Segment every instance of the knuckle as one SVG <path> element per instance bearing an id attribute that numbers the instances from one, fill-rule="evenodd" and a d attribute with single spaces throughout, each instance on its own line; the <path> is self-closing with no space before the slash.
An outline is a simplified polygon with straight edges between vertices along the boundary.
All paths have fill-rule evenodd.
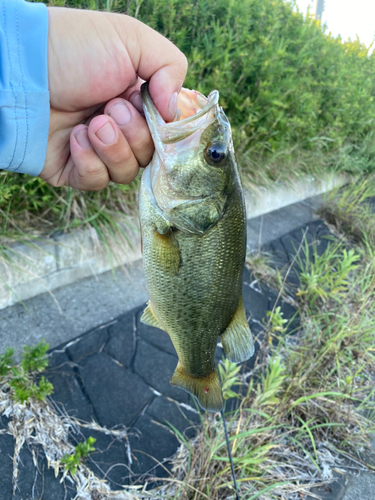
<path id="1" fill-rule="evenodd" d="M 81 178 L 96 177 L 103 175 L 104 166 L 101 162 L 89 161 L 85 163 L 83 171 L 81 172 L 80 173 Z"/>
<path id="2" fill-rule="evenodd" d="M 89 178 L 86 176 L 84 176 L 80 178 L 80 182 L 78 183 L 79 187 L 80 190 L 87 191 L 99 191 L 105 188 L 109 184 L 109 180 L 110 180 L 108 176 L 103 176 L 100 178 Z"/>
<path id="3" fill-rule="evenodd" d="M 130 149 L 131 148 L 126 148 L 125 150 L 120 153 L 122 154 L 117 154 L 111 155 L 111 156 L 108 162 L 108 165 L 110 168 L 118 170 L 125 169 L 132 165 L 135 161 L 134 157 Z"/>
<path id="4" fill-rule="evenodd" d="M 151 158 L 154 148 L 153 143 L 151 142 L 149 137 L 139 137 L 134 141 L 133 148 L 136 153 L 141 153 L 142 157 L 149 158 Z"/>
<path id="5" fill-rule="evenodd" d="M 83 166 L 81 163 L 80 168 L 75 169 L 75 173 L 77 184 L 81 190 L 88 191 L 98 191 L 106 187 L 109 183 L 109 179 L 107 170 L 105 166 L 99 159 L 96 162 L 93 158 L 91 161 L 87 161 Z"/>
<path id="6" fill-rule="evenodd" d="M 114 172 L 110 172 L 110 176 L 112 181 L 115 182 L 119 184 L 128 184 L 132 182 L 136 177 L 139 171 L 138 163 L 133 165 L 128 167 L 124 173 L 120 176 L 115 174 Z"/>

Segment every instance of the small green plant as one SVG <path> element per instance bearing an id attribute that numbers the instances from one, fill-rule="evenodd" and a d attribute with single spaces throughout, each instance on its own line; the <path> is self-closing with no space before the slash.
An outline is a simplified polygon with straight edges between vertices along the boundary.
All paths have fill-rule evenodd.
<path id="1" fill-rule="evenodd" d="M 26 372 L 43 372 L 48 365 L 48 361 L 47 354 L 49 348 L 49 344 L 41 340 L 37 345 L 33 346 L 25 346 L 23 350 L 21 365 L 22 369 Z"/>
<path id="2" fill-rule="evenodd" d="M 280 357 L 271 358 L 265 373 L 261 378 L 261 382 L 257 384 L 256 393 L 256 397 L 254 401 L 254 407 L 260 407 L 279 404 L 279 399 L 275 396 L 281 388 L 285 378 L 284 372 L 286 368 L 282 365 Z"/>
<path id="3" fill-rule="evenodd" d="M 17 366 L 13 360 L 14 349 L 7 348 L 5 353 L 0 358 L 0 381 L 5 378 L 10 387 L 13 391 L 13 399 L 18 402 L 23 403 L 27 402 L 31 398 L 42 401 L 53 392 L 53 385 L 42 376 L 37 383 L 34 378 L 48 366 L 47 352 L 49 347 L 48 343 L 42 341 L 33 347 L 25 346 L 23 351 L 21 363 Z"/>
<path id="4" fill-rule="evenodd" d="M 66 454 L 61 460 L 61 462 L 64 466 L 65 471 L 70 472 L 73 476 L 77 471 L 77 469 L 82 460 L 83 460 L 92 452 L 96 450 L 94 446 L 96 439 L 90 436 L 84 442 L 78 443 L 75 447 L 74 453 L 70 454 Z"/>
<path id="5" fill-rule="evenodd" d="M 16 368 L 12 369 L 13 374 L 9 382 L 10 387 L 14 390 L 14 398 L 17 402 L 24 403 L 31 399 L 35 399 L 42 401 L 53 392 L 53 386 L 43 375 L 40 379 L 38 383 L 33 382 L 28 374 Z"/>
<path id="6" fill-rule="evenodd" d="M 266 317 L 269 319 L 265 322 L 268 324 L 270 332 L 273 333 L 280 332 L 278 333 L 283 333 L 286 331 L 285 326 L 286 323 L 288 323 L 288 320 L 283 318 L 283 313 L 280 306 L 278 306 L 272 311 L 268 311 Z"/>
<path id="7" fill-rule="evenodd" d="M 316 244 L 314 242 L 311 252 L 310 245 L 305 240 L 304 254 L 305 252 L 304 260 L 297 256 L 297 262 L 300 268 L 299 276 L 300 280 L 300 286 L 296 295 L 310 306 L 314 305 L 318 299 L 323 303 L 332 300 L 340 302 L 345 295 L 349 285 L 349 274 L 358 267 L 357 263 L 360 257 L 353 249 L 348 250 L 341 245 L 331 244 L 321 256 L 318 255 Z"/>
<path id="8" fill-rule="evenodd" d="M 238 397 L 237 393 L 232 390 L 232 387 L 241 385 L 241 382 L 238 376 L 241 366 L 233 363 L 224 357 L 221 362 L 218 366 L 222 389 L 224 399 L 228 399 L 232 397 Z"/>

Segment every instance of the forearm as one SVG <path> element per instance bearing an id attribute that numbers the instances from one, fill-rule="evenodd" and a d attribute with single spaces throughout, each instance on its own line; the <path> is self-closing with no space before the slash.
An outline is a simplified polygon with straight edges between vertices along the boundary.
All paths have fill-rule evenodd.
<path id="1" fill-rule="evenodd" d="M 30 174 L 36 176 L 41 172 L 45 159 L 47 145 L 50 109 L 49 102 L 47 60 L 48 18 L 47 8 L 41 3 L 32 4 L 21 0 L 0 0 L 0 169 Z"/>

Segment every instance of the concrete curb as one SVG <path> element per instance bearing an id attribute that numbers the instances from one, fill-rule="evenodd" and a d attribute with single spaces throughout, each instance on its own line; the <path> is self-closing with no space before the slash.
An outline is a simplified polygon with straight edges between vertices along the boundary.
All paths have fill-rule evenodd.
<path id="1" fill-rule="evenodd" d="M 128 265 L 142 258 L 138 220 L 134 217 L 129 217 L 129 223 L 124 229 L 124 236 L 112 244 L 110 253 L 94 230 L 77 230 L 71 233 L 56 235 L 52 238 L 12 245 L 8 251 L 8 259 L 0 258 L 0 310 L 46 292 L 51 292 L 56 289 L 93 275 L 97 275 L 121 265 Z M 276 185 L 269 188 L 254 188 L 250 191 L 245 189 L 245 197 L 248 220 L 261 215 L 326 192 L 344 184 L 348 181 L 348 176 L 328 176 L 319 180 L 307 176 L 288 185 Z"/>
<path id="2" fill-rule="evenodd" d="M 327 175 L 320 179 L 310 176 L 305 176 L 286 185 L 276 184 L 270 187 L 252 187 L 251 190 L 244 190 L 247 213 L 247 218 L 251 219 L 301 201 L 314 196 L 320 195 L 342 186 L 350 181 L 350 177 L 347 175 Z"/>

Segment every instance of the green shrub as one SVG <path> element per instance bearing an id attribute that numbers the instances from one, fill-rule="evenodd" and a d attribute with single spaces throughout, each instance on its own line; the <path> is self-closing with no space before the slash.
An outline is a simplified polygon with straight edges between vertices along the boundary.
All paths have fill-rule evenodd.
<path id="1" fill-rule="evenodd" d="M 48 364 L 47 352 L 50 345 L 43 340 L 33 347 L 24 346 L 21 363 L 15 364 L 13 358 L 14 350 L 8 347 L 4 354 L 0 354 L 0 383 L 6 382 L 12 390 L 12 396 L 14 400 L 21 403 L 25 403 L 32 399 L 42 401 L 53 392 L 53 385 L 42 376 L 37 383 L 35 380 L 37 374 L 45 370 Z"/>
<path id="2" fill-rule="evenodd" d="M 375 105 L 375 54 L 368 56 L 367 48 L 357 40 L 344 42 L 339 38 L 334 38 L 312 18 L 303 16 L 295 7 L 294 3 L 280 0 L 44 0 L 50 5 L 109 10 L 127 13 L 143 21 L 173 41 L 187 56 L 190 66 L 184 86 L 197 89 L 206 94 L 215 88 L 220 91 L 221 103 L 231 121 L 238 160 L 243 176 L 258 184 L 298 176 L 304 173 L 320 173 L 329 170 L 366 174 L 375 170 L 375 134 L 374 127 Z M 0 229 L 1 233 L 12 228 L 8 218 L 22 214 L 45 214 L 52 227 L 71 227 L 75 225 L 75 210 L 70 210 L 72 198 L 77 196 L 66 188 L 52 189 L 39 180 L 3 172 L 0 177 Z M 99 206 L 108 211 L 101 199 L 113 198 L 120 192 L 111 186 L 102 194 L 84 194 L 82 199 L 96 210 Z M 87 222 L 93 212 L 85 209 L 76 223 Z M 59 192 L 62 196 L 56 204 Z"/>
<path id="3" fill-rule="evenodd" d="M 375 54 L 368 56 L 366 47 L 357 40 L 345 42 L 326 33 L 319 23 L 293 9 L 294 3 L 281 0 L 138 0 L 87 1 L 65 0 L 64 5 L 87 8 L 91 7 L 105 9 L 109 6 L 114 10 L 135 16 L 170 39 L 186 54 L 189 61 L 189 69 L 185 85 L 207 94 L 213 89 L 219 89 L 223 107 L 229 116 L 234 129 L 236 141 L 242 153 L 250 148 L 252 152 L 273 154 L 302 143 L 304 149 L 313 150 L 323 143 L 328 150 L 350 143 L 353 155 L 353 164 L 357 161 L 355 153 L 366 136 L 373 130 L 375 110 Z M 361 164 L 362 171 L 373 167 Z M 374 150 L 375 140 L 371 140 L 370 149 Z"/>
<path id="4" fill-rule="evenodd" d="M 91 452 L 95 451 L 95 447 L 93 446 L 96 441 L 96 439 L 90 436 L 83 442 L 78 444 L 75 448 L 74 453 L 70 455 L 66 454 L 61 460 L 61 462 L 64 466 L 65 470 L 70 472 L 73 476 L 75 474 L 81 461 L 88 456 Z"/>
<path id="5" fill-rule="evenodd" d="M 326 34 L 317 22 L 293 10 L 292 3 L 279 0 L 149 0 L 142 2 L 119 1 L 114 3 L 116 9 L 133 15 L 137 12 L 139 18 L 173 41 L 186 54 L 189 61 L 189 70 L 186 82 L 187 87 L 196 88 L 206 94 L 214 88 L 220 91 L 222 105 L 228 114 L 234 129 L 236 141 L 242 152 L 251 147 L 253 153 L 274 153 L 302 143 L 304 148 L 314 150 L 319 136 L 328 149 L 336 148 L 348 142 L 358 146 L 373 128 L 375 107 L 374 92 L 375 56 L 368 57 L 366 47 L 357 41 L 345 43 Z"/>

